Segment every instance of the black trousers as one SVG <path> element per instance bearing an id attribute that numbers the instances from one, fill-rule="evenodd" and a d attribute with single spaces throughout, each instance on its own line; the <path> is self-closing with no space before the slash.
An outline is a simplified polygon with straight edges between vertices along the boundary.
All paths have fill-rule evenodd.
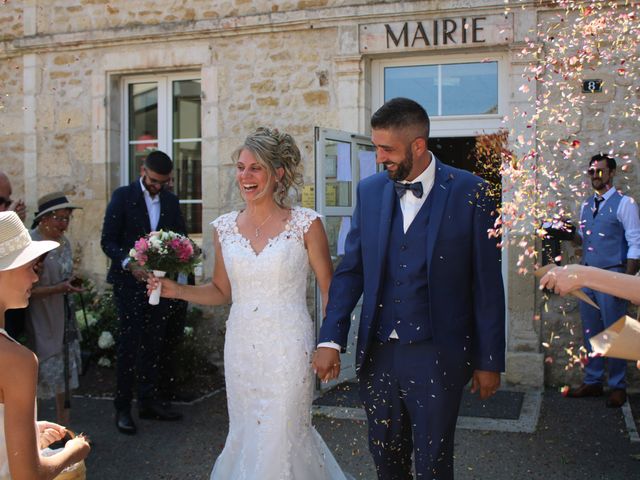
<path id="1" fill-rule="evenodd" d="M 116 366 L 117 384 L 116 397 L 114 403 L 117 410 L 125 410 L 130 408 L 133 397 L 133 392 L 136 385 L 139 406 L 144 406 L 158 401 L 158 390 L 160 375 L 162 368 L 161 355 L 164 348 L 169 317 L 169 300 L 161 299 L 159 305 L 149 306 L 145 283 L 136 282 L 132 279 L 121 284 L 114 284 L 114 297 L 118 311 L 119 325 L 117 340 L 117 362 Z"/>

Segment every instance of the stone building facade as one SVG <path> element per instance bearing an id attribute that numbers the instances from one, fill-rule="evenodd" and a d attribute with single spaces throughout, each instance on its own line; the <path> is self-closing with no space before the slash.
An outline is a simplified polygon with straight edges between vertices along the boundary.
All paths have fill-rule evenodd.
<path id="1" fill-rule="evenodd" d="M 266 124 L 294 134 L 303 151 L 305 184 L 323 189 L 316 176 L 317 126 L 367 136 L 369 115 L 385 101 L 386 67 L 495 63 L 495 107 L 480 115 L 432 115 L 436 135 L 445 139 L 508 128 L 513 136 L 536 137 L 526 121 L 512 112 L 534 110 L 535 86 L 528 93 L 520 90 L 530 59 L 522 53 L 539 22 L 556 18 L 551 2 L 523 1 L 508 10 L 502 0 L 397 1 L 331 0 L 184 0 L 147 0 L 136 2 L 125 0 L 9 0 L 0 5 L 0 152 L 0 167 L 11 176 L 16 194 L 24 197 L 32 213 L 39 195 L 60 189 L 85 208 L 76 214 L 70 234 L 79 248 L 82 272 L 101 282 L 108 263 L 99 246 L 99 233 L 110 192 L 136 176 L 135 159 L 146 142 L 176 152 L 196 151 L 184 191 L 192 221 L 205 250 L 204 279 L 212 274 L 211 229 L 206 227 L 213 218 L 241 204 L 233 179 L 231 153 L 251 129 Z M 518 274 L 518 235 L 530 236 L 530 232 L 513 233 L 503 255 L 508 312 L 507 382 L 527 387 L 541 387 L 547 377 L 561 383 L 566 377 L 561 368 L 550 372 L 541 343 L 546 336 L 545 315 L 555 321 L 542 307 L 533 276 Z M 576 111 L 584 140 L 599 143 L 612 92 L 600 95 L 597 102 Z M 174 134 L 179 120 L 171 108 L 181 99 L 178 86 L 190 90 L 199 85 L 198 95 L 186 93 L 180 116 L 200 112 L 196 127 L 186 121 L 184 136 Z M 637 159 L 637 125 L 612 125 L 613 134 L 628 139 L 629 154 Z M 150 116 L 168 121 L 155 132 L 143 129 Z M 456 95 L 465 93 L 452 79 L 448 85 Z M 155 95 L 157 110 L 149 114 L 150 94 Z M 530 147 L 520 144 L 513 153 L 522 155 Z M 634 189 L 640 181 L 634 176 L 625 181 Z M 220 327 L 224 321 L 221 313 L 212 320 Z M 599 120 L 589 114 L 600 111 Z"/>

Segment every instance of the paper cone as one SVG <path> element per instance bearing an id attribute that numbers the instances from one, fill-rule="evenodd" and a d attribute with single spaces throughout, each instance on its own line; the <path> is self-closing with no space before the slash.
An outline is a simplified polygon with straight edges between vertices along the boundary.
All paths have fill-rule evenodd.
<path id="1" fill-rule="evenodd" d="M 152 291 L 149 297 L 149 305 L 158 305 L 159 303 L 162 285 L 159 283 L 157 287 Z M 153 270 L 154 276 L 158 278 L 163 278 L 167 273 L 163 271 Z"/>
<path id="2" fill-rule="evenodd" d="M 595 308 L 599 310 L 598 305 L 580 289 L 568 293 L 574 296 Z M 534 273 L 535 277 L 539 279 L 543 277 L 548 271 L 557 266 L 557 265 L 551 263 L 537 269 Z"/>
<path id="3" fill-rule="evenodd" d="M 640 322 L 628 316 L 623 316 L 617 321 L 605 330 L 589 340 L 591 344 L 593 352 L 600 355 L 610 357 L 629 360 L 640 360 Z"/>

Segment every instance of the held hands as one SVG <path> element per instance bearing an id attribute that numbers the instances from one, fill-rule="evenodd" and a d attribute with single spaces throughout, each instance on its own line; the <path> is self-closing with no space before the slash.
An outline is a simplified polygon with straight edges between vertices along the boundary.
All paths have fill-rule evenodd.
<path id="1" fill-rule="evenodd" d="M 500 373 L 498 372 L 475 370 L 473 374 L 471 393 L 475 393 L 479 391 L 480 398 L 484 400 L 495 394 L 500 385 Z"/>
<path id="2" fill-rule="evenodd" d="M 158 278 L 150 274 L 146 279 L 147 285 L 147 294 L 150 295 L 153 290 L 160 284 L 162 285 L 160 296 L 166 298 L 179 298 L 182 291 L 182 285 L 181 285 L 174 281 L 166 278 Z"/>
<path id="3" fill-rule="evenodd" d="M 314 353 L 312 363 L 313 370 L 321 381 L 326 383 L 327 382 L 338 377 L 340 372 L 340 354 L 338 350 L 330 347 L 319 347 Z"/>

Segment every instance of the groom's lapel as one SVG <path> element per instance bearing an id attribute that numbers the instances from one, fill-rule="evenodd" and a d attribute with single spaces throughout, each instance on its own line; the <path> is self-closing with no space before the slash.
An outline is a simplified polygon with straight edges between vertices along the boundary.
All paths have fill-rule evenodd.
<path id="1" fill-rule="evenodd" d="M 378 254 L 377 259 L 378 263 L 377 267 L 379 272 L 378 279 L 378 283 L 376 291 L 379 291 L 380 283 L 384 274 L 384 270 L 390 232 L 392 225 L 392 218 L 397 195 L 392 181 L 388 180 L 383 189 L 381 197 L 379 222 L 378 241 Z"/>
<path id="2" fill-rule="evenodd" d="M 427 238 L 427 265 L 431 265 L 431 260 L 436 240 L 437 240 L 442 218 L 451 188 L 451 183 L 454 179 L 454 175 L 450 168 L 433 157 L 436 162 L 436 171 L 434 184 L 430 193 L 431 198 L 431 208 L 429 224 L 430 226 Z"/>

